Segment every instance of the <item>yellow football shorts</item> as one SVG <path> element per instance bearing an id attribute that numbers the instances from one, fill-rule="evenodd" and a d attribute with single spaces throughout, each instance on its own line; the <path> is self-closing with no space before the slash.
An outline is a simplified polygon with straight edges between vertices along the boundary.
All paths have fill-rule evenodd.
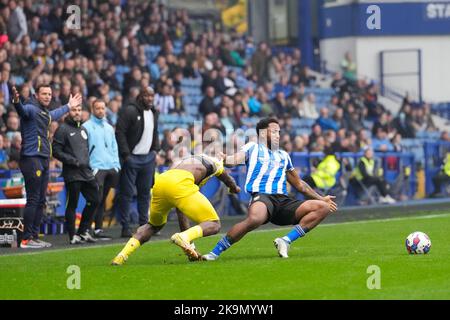
<path id="1" fill-rule="evenodd" d="M 208 221 L 214 221 L 219 220 L 218 215 L 209 200 L 199 191 L 199 187 L 195 183 L 195 179 L 192 173 L 185 170 L 175 169 L 171 169 L 158 176 L 153 187 L 150 209 L 150 224 L 154 226 L 161 226 L 166 224 L 168 215 L 171 209 L 175 207 L 191 220 L 197 223 Z"/>

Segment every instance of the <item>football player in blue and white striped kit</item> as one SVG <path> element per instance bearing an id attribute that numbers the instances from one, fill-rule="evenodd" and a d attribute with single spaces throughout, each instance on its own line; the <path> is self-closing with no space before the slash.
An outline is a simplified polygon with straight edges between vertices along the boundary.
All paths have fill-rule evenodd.
<path id="1" fill-rule="evenodd" d="M 267 118 L 260 121 L 257 125 L 258 143 L 249 143 L 243 147 L 241 151 L 225 158 L 225 166 L 236 166 L 245 162 L 248 170 L 245 186 L 246 191 L 252 194 L 247 218 L 233 226 L 224 237 L 220 240 L 212 251 L 201 258 L 205 260 L 216 260 L 222 252 L 238 241 L 249 232 L 270 221 L 276 225 L 294 225 L 293 229 L 284 237 L 275 239 L 274 243 L 280 257 L 288 259 L 288 250 L 292 242 L 305 235 L 331 213 L 337 211 L 337 205 L 333 200 L 335 196 L 321 196 L 310 187 L 307 183 L 300 179 L 298 173 L 294 168 L 288 153 L 279 149 L 280 129 L 278 121 L 272 118 Z M 287 196 L 287 182 L 309 199 L 303 202 Z"/>

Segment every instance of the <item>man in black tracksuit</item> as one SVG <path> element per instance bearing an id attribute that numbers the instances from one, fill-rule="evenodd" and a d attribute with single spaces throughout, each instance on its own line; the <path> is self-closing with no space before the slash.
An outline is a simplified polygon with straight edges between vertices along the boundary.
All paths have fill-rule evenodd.
<path id="1" fill-rule="evenodd" d="M 27 200 L 24 212 L 24 229 L 23 238 L 20 245 L 21 248 L 40 248 L 52 246 L 51 244 L 43 241 L 38 238 L 40 226 L 46 202 L 46 194 L 49 177 L 49 159 L 52 153 L 51 146 L 49 140 L 49 129 L 52 121 L 57 121 L 69 111 L 69 109 L 81 103 L 82 99 L 81 95 L 70 96 L 68 104 L 55 109 L 51 111 L 48 110 L 52 97 L 52 88 L 48 85 L 42 84 L 36 88 L 36 93 L 34 97 L 25 103 L 21 102 L 19 94 L 15 87 L 12 88 L 12 101 L 16 110 L 20 117 L 20 123 L 22 139 L 22 145 L 19 165 L 25 181 L 26 196 Z"/>
<path id="2" fill-rule="evenodd" d="M 53 143 L 53 147 L 54 157 L 63 163 L 62 175 L 64 179 L 66 187 L 66 209 L 65 216 L 70 240 L 70 244 L 78 244 L 86 242 L 97 242 L 88 232 L 94 214 L 99 202 L 98 186 L 92 171 L 89 165 L 89 156 L 88 137 L 86 129 L 81 126 L 81 104 L 71 110 L 65 121 L 55 132 Z M 75 212 L 78 202 L 80 190 L 86 200 L 86 205 L 83 211 L 81 221 L 76 235 L 75 233 Z"/>
<path id="3" fill-rule="evenodd" d="M 130 207 L 134 194 L 135 187 L 137 192 L 137 201 L 139 217 L 139 226 L 148 223 L 150 196 L 150 190 L 153 185 L 156 160 L 156 153 L 160 148 L 158 133 L 158 112 L 153 106 L 154 95 L 153 88 L 149 87 L 140 92 L 135 102 L 132 102 L 120 110 L 116 128 L 116 138 L 118 145 L 120 159 L 122 166 L 120 178 L 117 203 L 118 209 L 118 213 L 122 227 L 122 237 L 131 237 L 130 222 Z"/>

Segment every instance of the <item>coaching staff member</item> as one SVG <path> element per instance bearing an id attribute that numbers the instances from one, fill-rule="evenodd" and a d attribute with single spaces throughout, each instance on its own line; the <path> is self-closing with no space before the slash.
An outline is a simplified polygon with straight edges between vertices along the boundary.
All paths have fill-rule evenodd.
<path id="1" fill-rule="evenodd" d="M 92 104 L 92 114 L 89 120 L 82 125 L 87 130 L 88 136 L 90 165 L 97 181 L 99 188 L 100 203 L 94 216 L 95 228 L 93 235 L 96 239 L 107 240 L 111 240 L 111 238 L 103 232 L 103 218 L 105 201 L 111 188 L 116 188 L 119 178 L 120 164 L 118 152 L 118 148 L 113 127 L 107 123 L 106 117 L 106 105 L 104 101 L 97 99 Z"/>
<path id="2" fill-rule="evenodd" d="M 36 88 L 36 95 L 26 103 L 22 104 L 18 91 L 14 86 L 12 89 L 13 103 L 20 117 L 20 123 L 22 139 L 21 157 L 19 165 L 25 180 L 25 187 L 27 200 L 24 212 L 24 228 L 23 239 L 20 245 L 21 248 L 39 248 L 52 246 L 51 244 L 38 239 L 40 225 L 46 203 L 46 194 L 49 177 L 49 159 L 52 153 L 49 138 L 49 129 L 52 121 L 57 121 L 72 108 L 81 104 L 82 98 L 79 94 L 74 96 L 70 95 L 69 102 L 65 105 L 51 111 L 48 110 L 52 97 L 52 88 L 48 85 L 41 85 Z"/>
<path id="3" fill-rule="evenodd" d="M 116 138 L 119 150 L 119 156 L 122 164 L 122 168 L 119 185 L 118 208 L 119 219 L 122 226 L 122 231 L 121 236 L 127 238 L 132 236 L 129 224 L 130 220 L 130 207 L 134 193 L 135 187 L 137 192 L 137 202 L 139 217 L 139 226 L 148 223 L 150 195 L 150 190 L 153 185 L 156 159 L 156 153 L 160 148 L 158 133 L 158 117 L 159 113 L 155 108 L 153 104 L 154 98 L 154 91 L 151 87 L 147 87 L 140 92 L 135 101 L 128 104 L 120 110 L 116 127 Z"/>
<path id="4" fill-rule="evenodd" d="M 99 202 L 99 193 L 98 186 L 93 173 L 89 165 L 89 151 L 87 130 L 81 126 L 81 118 L 82 109 L 80 104 L 70 110 L 69 115 L 61 126 L 56 130 L 53 143 L 54 157 L 63 163 L 62 175 L 66 186 L 66 209 L 65 213 L 66 223 L 68 230 L 70 244 L 80 244 L 86 242 L 97 242 L 89 233 L 88 230 L 92 221 Z M 76 235 L 75 233 L 76 210 L 78 203 L 80 191 L 82 193 L 86 201 L 79 227 Z"/>

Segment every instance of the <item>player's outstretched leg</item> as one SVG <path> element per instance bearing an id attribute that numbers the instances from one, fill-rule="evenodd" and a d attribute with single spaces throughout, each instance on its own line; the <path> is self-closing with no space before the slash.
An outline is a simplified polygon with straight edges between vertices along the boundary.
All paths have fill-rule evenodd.
<path id="1" fill-rule="evenodd" d="M 199 260 L 200 256 L 191 242 L 199 238 L 204 237 L 215 234 L 219 232 L 221 226 L 220 221 L 216 220 L 217 221 L 206 221 L 199 224 L 184 231 L 185 232 L 176 233 L 171 237 L 171 241 L 182 249 L 187 255 L 191 261 Z"/>
<path id="2" fill-rule="evenodd" d="M 322 220 L 326 218 L 331 211 L 330 210 L 329 206 L 326 202 L 317 200 L 309 200 L 300 205 L 295 214 L 296 221 L 299 221 L 287 235 L 281 238 L 277 238 L 274 240 L 274 244 L 277 249 L 279 256 L 283 258 L 288 258 L 288 254 L 289 248 L 291 243 L 300 238 L 305 236 L 308 232 L 318 225 Z"/>
<path id="3" fill-rule="evenodd" d="M 163 226 L 154 227 L 150 224 L 146 224 L 139 227 L 135 235 L 131 238 L 129 240 L 125 246 L 119 254 L 112 260 L 111 265 L 123 265 L 131 254 L 141 246 L 141 245 L 150 240 L 151 236 L 152 236 L 160 230 L 161 230 Z"/>
<path id="4" fill-rule="evenodd" d="M 208 261 L 217 260 L 222 252 L 228 249 L 233 244 L 237 242 L 249 232 L 257 228 L 261 225 L 266 222 L 268 218 L 267 207 L 264 203 L 260 202 L 255 202 L 250 206 L 248 215 L 246 219 L 240 222 L 233 226 L 223 238 L 219 241 L 211 252 L 205 255 L 201 258 Z"/>

